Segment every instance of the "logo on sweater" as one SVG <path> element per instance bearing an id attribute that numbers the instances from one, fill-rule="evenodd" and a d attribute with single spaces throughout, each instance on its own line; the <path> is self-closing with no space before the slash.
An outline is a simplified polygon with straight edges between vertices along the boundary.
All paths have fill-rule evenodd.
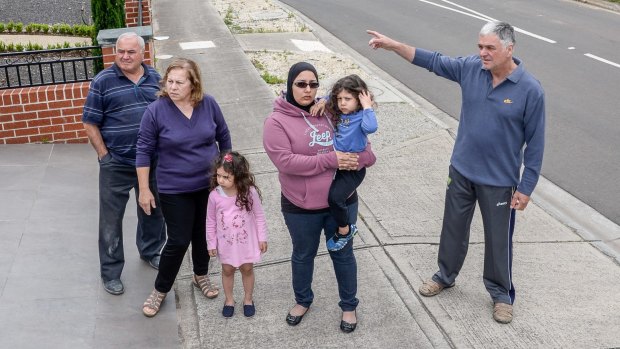
<path id="1" fill-rule="evenodd" d="M 496 205 L 497 207 L 502 206 L 508 205 L 507 204 L 506 200 L 505 202 L 498 202 Z"/>
<path id="2" fill-rule="evenodd" d="M 319 130 L 313 130 L 313 131 L 309 133 L 311 140 L 309 144 L 309 146 L 319 145 L 322 146 L 331 146 L 333 143 L 332 136 L 331 138 L 331 133 L 328 129 L 322 132 L 317 131 Z"/>
<path id="3" fill-rule="evenodd" d="M 507 98 L 506 100 L 505 98 L 503 102 L 506 104 L 512 104 L 513 102 L 511 99 Z"/>

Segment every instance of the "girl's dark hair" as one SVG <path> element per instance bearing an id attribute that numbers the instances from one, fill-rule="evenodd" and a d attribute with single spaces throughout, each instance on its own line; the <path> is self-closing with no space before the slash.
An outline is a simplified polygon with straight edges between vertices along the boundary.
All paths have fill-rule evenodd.
<path id="1" fill-rule="evenodd" d="M 251 186 L 255 188 L 262 202 L 262 193 L 256 185 L 254 176 L 250 171 L 250 166 L 248 160 L 236 151 L 221 152 L 213 167 L 213 174 L 210 181 L 210 185 L 211 189 L 215 189 L 218 185 L 217 178 L 217 169 L 222 168 L 228 173 L 234 175 L 234 184 L 237 190 L 236 205 L 250 213 L 253 203 L 250 193 Z"/>
<path id="2" fill-rule="evenodd" d="M 337 97 L 340 92 L 346 91 L 352 94 L 356 99 L 358 103 L 358 111 L 362 109 L 359 97 L 359 94 L 364 91 L 368 91 L 367 85 L 357 74 L 351 74 L 340 79 L 334 84 L 330 93 L 327 105 L 327 110 L 332 114 L 332 118 L 335 124 L 337 125 L 342 114 L 338 107 L 338 102 Z"/>

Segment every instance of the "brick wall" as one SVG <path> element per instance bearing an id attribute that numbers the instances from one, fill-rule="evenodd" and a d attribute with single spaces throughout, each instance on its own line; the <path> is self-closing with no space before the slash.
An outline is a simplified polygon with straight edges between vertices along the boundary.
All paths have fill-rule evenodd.
<path id="1" fill-rule="evenodd" d="M 126 12 L 125 22 L 127 27 L 132 27 L 139 26 L 138 22 L 139 12 L 139 0 L 125 0 L 125 14 Z M 150 5 L 148 0 L 142 0 L 142 26 L 147 26 L 151 24 Z"/>
<path id="2" fill-rule="evenodd" d="M 81 118 L 82 110 L 88 90 L 89 82 L 35 87 L 6 90 L 0 90 L 0 144 L 9 144 L 46 142 L 55 143 L 84 143 L 88 142 Z"/>
<path id="3" fill-rule="evenodd" d="M 87 143 L 88 141 L 81 119 L 83 105 L 88 92 L 89 82 L 4 90 L 0 90 L 0 144 L 37 143 Z M 126 27 L 134 27 L 138 25 L 138 0 L 125 0 Z M 105 69 L 113 64 L 115 56 L 115 45 L 102 47 L 104 65 Z M 142 0 L 143 15 L 143 25 L 148 26 L 151 22 L 149 0 Z M 144 62 L 152 67 L 152 42 L 147 42 L 145 48 Z"/>

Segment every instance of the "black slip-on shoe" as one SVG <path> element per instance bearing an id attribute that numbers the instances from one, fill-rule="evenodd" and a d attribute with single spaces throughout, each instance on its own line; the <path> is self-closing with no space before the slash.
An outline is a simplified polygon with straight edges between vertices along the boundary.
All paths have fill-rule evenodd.
<path id="1" fill-rule="evenodd" d="M 289 325 L 294 326 L 298 325 L 301 321 L 305 314 L 308 312 L 309 308 L 309 306 L 304 313 L 298 316 L 291 315 L 289 312 L 286 317 L 286 321 Z"/>
<path id="2" fill-rule="evenodd" d="M 356 330 L 357 322 L 356 323 L 350 323 L 343 320 L 341 320 L 340 327 L 341 330 L 345 333 L 350 333 Z M 355 310 L 356 320 L 357 321 L 357 315 Z"/>

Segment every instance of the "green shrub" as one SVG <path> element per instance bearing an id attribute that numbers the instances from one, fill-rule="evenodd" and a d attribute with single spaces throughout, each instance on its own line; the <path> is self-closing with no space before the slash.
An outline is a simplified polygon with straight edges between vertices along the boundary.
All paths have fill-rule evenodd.
<path id="1" fill-rule="evenodd" d="M 94 26 L 84 25 L 75 25 L 72 27 L 72 31 L 73 35 L 87 37 L 91 37 L 94 30 Z"/>
<path id="2" fill-rule="evenodd" d="M 258 60 L 256 59 L 252 59 L 251 62 L 255 67 L 257 70 L 261 71 L 265 70 L 265 68 L 263 64 Z"/>
<path id="3" fill-rule="evenodd" d="M 25 47 L 26 51 L 32 51 L 43 50 L 43 46 L 37 43 L 33 43 L 29 42 L 28 43 Z"/>
<path id="4" fill-rule="evenodd" d="M 40 31 L 43 33 L 47 34 L 49 32 L 50 28 L 51 27 L 47 24 L 42 24 L 40 28 Z"/>
<path id="5" fill-rule="evenodd" d="M 70 34 L 72 33 L 72 29 L 71 25 L 65 23 L 61 25 L 61 34 Z"/>
<path id="6" fill-rule="evenodd" d="M 92 44 L 96 46 L 98 45 L 96 38 L 97 35 L 100 30 L 107 29 L 121 28 L 125 27 L 125 4 L 124 0 L 91 0 L 91 14 L 95 28 L 91 31 Z M 103 69 L 102 61 L 96 60 L 94 67 L 95 73 L 97 73 Z M 101 49 L 93 50 L 93 55 L 101 55 Z"/>
<path id="7" fill-rule="evenodd" d="M 231 26 L 233 23 L 233 10 L 232 6 L 229 6 L 224 17 L 224 22 L 227 26 Z"/>
<path id="8" fill-rule="evenodd" d="M 16 33 L 20 33 L 24 30 L 23 29 L 24 26 L 22 22 L 18 22 L 14 24 L 16 25 L 15 26 L 14 29 Z"/>
<path id="9" fill-rule="evenodd" d="M 14 30 L 14 26 L 15 26 L 14 22 L 12 20 L 10 21 L 9 22 L 6 27 L 7 27 L 7 30 L 9 33 L 13 31 Z"/>
<path id="10" fill-rule="evenodd" d="M 280 84 L 286 82 L 286 80 L 284 80 L 278 77 L 267 72 L 264 72 L 261 76 L 264 81 L 268 84 Z"/>
<path id="11" fill-rule="evenodd" d="M 30 24 L 26 25 L 24 29 L 26 33 L 31 33 L 35 32 L 35 28 L 34 23 L 28 23 Z"/>
<path id="12" fill-rule="evenodd" d="M 6 25 L 2 22 L 0 22 L 0 33 L 4 32 L 5 31 Z"/>
<path id="13" fill-rule="evenodd" d="M 49 44 L 45 47 L 41 44 L 29 42 L 27 44 L 17 43 L 5 43 L 0 40 L 0 53 L 32 51 L 47 50 L 56 49 L 69 48 L 73 47 L 78 48 L 88 46 L 86 43 L 78 43 L 72 44 L 68 42 L 53 44 Z"/>

